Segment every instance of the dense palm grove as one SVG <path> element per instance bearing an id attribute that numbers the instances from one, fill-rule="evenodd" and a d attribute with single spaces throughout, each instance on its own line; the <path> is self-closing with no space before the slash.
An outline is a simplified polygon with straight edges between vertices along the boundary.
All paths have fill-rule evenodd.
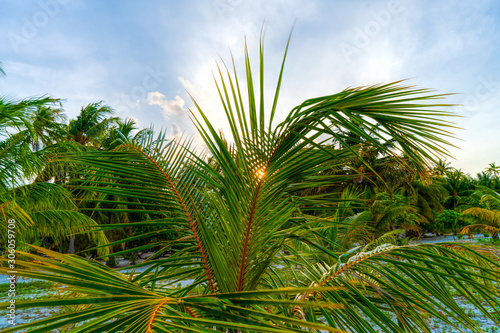
<path id="1" fill-rule="evenodd" d="M 149 129 L 139 130 L 133 120 L 123 120 L 113 116 L 113 109 L 101 102 L 89 104 L 81 109 L 77 118 L 67 121 L 60 100 L 45 98 L 18 101 L 1 101 L 2 133 L 2 174 L 0 179 L 2 191 L 2 205 L 6 208 L 11 207 L 22 208 L 27 229 L 23 231 L 24 241 L 67 253 L 75 253 L 75 235 L 77 233 L 76 252 L 82 255 L 88 255 L 88 249 L 96 245 L 78 233 L 83 225 L 112 223 L 116 221 L 134 222 L 143 220 L 144 216 L 106 214 L 90 209 L 96 205 L 82 190 L 75 190 L 73 182 L 83 176 L 72 172 L 68 164 L 55 162 L 54 157 L 77 151 L 109 151 L 121 145 L 140 141 Z M 368 169 L 359 159 L 347 160 L 348 169 L 330 170 L 331 174 L 349 176 L 346 180 L 331 186 L 322 186 L 313 191 L 350 200 L 347 208 L 342 206 L 342 214 L 324 214 L 342 220 L 344 228 L 350 228 L 349 235 L 351 242 L 368 243 L 390 231 L 401 230 L 400 238 L 419 238 L 426 232 L 438 234 L 454 234 L 484 231 L 496 237 L 500 223 L 498 216 L 500 208 L 500 167 L 492 163 L 474 177 L 452 167 L 451 163 L 440 160 L 423 175 L 393 156 L 384 156 L 375 149 L 360 152 L 372 169 Z M 144 228 L 129 228 L 117 231 L 108 231 L 100 237 L 115 242 L 143 232 Z M 65 220 L 69 213 L 79 217 L 80 224 L 72 226 Z M 352 146 L 361 139 L 349 133 Z M 121 243 L 110 249 L 118 252 L 126 244 Z M 50 205 L 51 217 L 43 216 L 42 209 L 47 213 L 48 208 L 44 205 Z M 34 224 L 38 227 L 33 230 L 30 226 Z M 4 237 L 2 247 L 6 245 Z M 135 256 L 134 250 L 129 256 Z"/>
<path id="2" fill-rule="evenodd" d="M 76 118 L 67 120 L 61 100 L 44 97 L 20 100 L 0 99 L 0 194 L 2 238 L 0 242 L 5 259 L 8 252 L 7 219 L 16 219 L 19 275 L 56 282 L 68 290 L 67 297 L 28 301 L 17 307 L 66 306 L 66 310 L 40 323 L 26 324 L 32 333 L 61 328 L 78 332 L 202 332 L 222 331 L 261 332 L 315 331 L 392 332 L 429 332 L 427 317 L 437 317 L 452 326 L 461 325 L 480 331 L 451 296 L 460 295 L 491 318 L 499 305 L 498 287 L 500 266 L 497 257 L 454 243 L 443 245 L 416 245 L 410 242 L 426 233 L 464 235 L 481 232 L 497 238 L 500 225 L 500 167 L 493 162 L 474 178 L 445 162 L 448 131 L 454 124 L 439 119 L 450 114 L 436 109 L 444 105 L 430 103 L 440 97 L 427 90 L 403 86 L 401 82 L 349 89 L 334 95 L 308 100 L 292 110 L 281 123 L 275 119 L 282 74 L 281 70 L 271 112 L 264 112 L 263 65 L 255 92 L 247 53 L 245 86 L 236 80 L 236 71 L 222 75 L 217 85 L 230 128 L 231 141 L 214 128 L 197 103 L 194 121 L 207 150 L 201 154 L 194 149 L 189 138 L 167 139 L 164 134 L 138 128 L 133 121 L 116 118 L 112 108 L 101 101 L 84 106 Z M 148 267 L 134 275 L 124 275 L 112 269 L 116 257 L 129 258 L 133 263 L 141 252 L 156 253 L 138 267 Z M 86 258 L 103 257 L 107 266 Z M 190 281 L 186 286 L 170 287 L 171 283 Z M 20 326 L 4 330 L 14 333 Z"/>

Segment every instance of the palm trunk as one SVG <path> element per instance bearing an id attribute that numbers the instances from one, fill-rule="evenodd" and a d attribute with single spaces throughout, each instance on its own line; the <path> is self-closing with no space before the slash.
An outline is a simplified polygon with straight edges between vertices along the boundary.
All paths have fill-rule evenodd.
<path id="1" fill-rule="evenodd" d="M 67 251 L 68 254 L 74 254 L 75 252 L 75 235 L 72 235 L 70 239 L 69 245 Z"/>
<path id="2" fill-rule="evenodd" d="M 116 261 L 114 256 L 110 256 L 108 259 L 107 264 L 107 266 L 111 267 L 115 267 L 116 265 Z M 110 233 L 108 239 L 110 244 L 114 242 L 113 231 L 114 230 L 110 230 Z M 110 246 L 109 249 L 109 254 L 113 254 L 113 246 Z M 111 217 L 110 220 L 112 221 Z"/>

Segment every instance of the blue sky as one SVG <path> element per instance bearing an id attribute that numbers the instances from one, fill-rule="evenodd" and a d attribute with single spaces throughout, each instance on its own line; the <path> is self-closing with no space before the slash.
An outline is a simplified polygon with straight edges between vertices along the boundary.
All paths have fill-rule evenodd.
<path id="1" fill-rule="evenodd" d="M 384 0 L 378 1 L 277 0 L 193 0 L 187 1 L 75 0 L 3 1 L 0 16 L 0 60 L 8 76 L 0 79 L 0 95 L 21 98 L 46 94 L 65 100 L 64 107 L 69 117 L 75 116 L 81 107 L 89 103 L 101 100 L 115 108 L 118 116 L 135 118 L 140 126 L 166 130 L 169 136 L 195 133 L 187 112 L 192 105 L 188 92 L 192 95 L 220 128 L 225 129 L 223 112 L 218 102 L 212 74 L 219 56 L 228 61 L 231 49 L 237 62 L 242 62 L 244 36 L 255 59 L 260 31 L 264 21 L 265 41 L 267 96 L 271 95 L 288 35 L 295 23 L 283 84 L 279 112 L 283 116 L 294 106 L 308 98 L 334 93 L 349 87 L 408 79 L 408 83 L 434 89 L 442 93 L 457 93 L 446 100 L 451 103 L 463 104 L 452 108 L 460 117 L 455 122 L 464 129 L 455 132 L 462 140 L 453 142 L 462 149 L 450 149 L 452 165 L 474 175 L 492 162 L 500 163 L 500 2 L 492 0 L 464 1 L 441 0 L 423 1 Z"/>

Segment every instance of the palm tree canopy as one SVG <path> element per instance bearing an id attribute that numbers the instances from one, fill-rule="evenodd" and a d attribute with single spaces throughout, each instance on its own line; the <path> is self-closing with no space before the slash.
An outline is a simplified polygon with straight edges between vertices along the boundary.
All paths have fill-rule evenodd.
<path id="1" fill-rule="evenodd" d="M 115 117 L 110 117 L 114 112 L 112 108 L 101 103 L 103 102 L 97 102 L 95 103 L 91 103 L 81 109 L 80 113 L 76 119 L 71 120 L 68 126 L 68 133 L 71 140 L 85 146 L 87 145 L 98 146 L 100 142 L 108 133 L 109 128 L 119 119 Z"/>
<path id="2" fill-rule="evenodd" d="M 498 166 L 494 163 L 490 163 L 488 167 L 486 168 L 486 172 L 491 176 L 493 176 L 498 177 L 500 174 L 500 166 Z"/>
<path id="3" fill-rule="evenodd" d="M 64 136 L 65 116 L 62 109 L 43 106 L 38 108 L 33 114 L 31 122 L 36 136 L 33 141 L 35 145 L 41 142 L 45 147 L 56 142 Z"/>
<path id="4" fill-rule="evenodd" d="M 31 117 L 37 109 L 50 106 L 58 101 L 48 97 L 41 98 L 32 98 L 19 101 L 8 100 L 4 98 L 0 98 L 0 187 L 5 189 L 14 187 L 17 185 L 22 184 L 36 173 L 42 165 L 38 156 L 34 154 L 29 146 L 29 139 L 36 136 L 35 131 L 32 125 Z"/>

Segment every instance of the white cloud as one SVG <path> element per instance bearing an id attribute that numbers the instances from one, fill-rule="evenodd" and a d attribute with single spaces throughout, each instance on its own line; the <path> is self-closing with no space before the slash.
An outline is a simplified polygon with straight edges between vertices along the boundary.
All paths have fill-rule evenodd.
<path id="1" fill-rule="evenodd" d="M 178 137 L 182 136 L 182 131 L 180 127 L 175 123 L 172 123 L 170 130 L 169 138 L 172 140 L 175 138 L 180 138 Z"/>
<path id="2" fill-rule="evenodd" d="M 149 105 L 157 105 L 161 107 L 165 116 L 174 115 L 178 115 L 186 112 L 185 105 L 185 101 L 179 96 L 175 96 L 174 100 L 168 100 L 165 95 L 157 91 L 149 92 L 146 101 Z"/>

